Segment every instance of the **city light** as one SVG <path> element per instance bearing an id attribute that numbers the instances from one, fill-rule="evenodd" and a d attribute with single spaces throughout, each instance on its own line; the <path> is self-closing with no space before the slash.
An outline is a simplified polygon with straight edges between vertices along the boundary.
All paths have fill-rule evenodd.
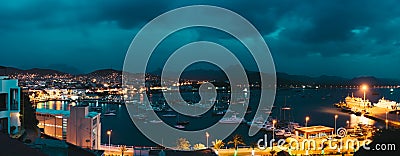
<path id="1" fill-rule="evenodd" d="M 306 116 L 305 120 L 306 122 L 305 123 L 305 127 L 307 127 L 307 124 L 310 118 L 308 117 L 310 116 Z"/>
<path id="2" fill-rule="evenodd" d="M 337 135 L 336 129 L 337 129 L 336 123 L 337 121 L 338 115 L 336 115 L 334 116 L 335 120 L 335 126 L 334 130 L 336 135 Z"/>

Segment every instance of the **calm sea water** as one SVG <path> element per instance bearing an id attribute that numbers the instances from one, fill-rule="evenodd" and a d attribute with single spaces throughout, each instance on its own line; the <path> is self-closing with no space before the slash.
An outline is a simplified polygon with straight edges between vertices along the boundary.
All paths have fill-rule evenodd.
<path id="1" fill-rule="evenodd" d="M 334 115 L 338 113 L 337 127 L 346 127 L 346 121 L 350 121 L 352 125 L 360 122 L 374 125 L 382 129 L 384 125 L 369 119 L 341 112 L 336 108 L 331 105 L 343 100 L 346 96 L 354 93 L 354 96 L 363 97 L 363 92 L 356 89 L 291 89 L 289 90 L 278 90 L 274 104 L 276 107 L 271 115 L 274 118 L 279 119 L 284 118 L 280 108 L 286 105 L 292 108 L 291 112 L 284 113 L 287 120 L 290 113 L 290 119 L 304 125 L 306 115 L 310 117 L 308 124 L 309 126 L 316 125 L 321 125 L 334 127 Z M 105 131 L 112 129 L 113 133 L 111 139 L 111 144 L 121 144 L 141 146 L 155 146 L 155 144 L 140 133 L 131 120 L 125 106 L 112 104 L 97 104 L 103 108 L 103 113 L 109 110 L 116 110 L 116 116 L 105 116 L 101 118 L 102 126 L 102 143 L 108 143 L 108 137 Z M 190 124 L 186 126 L 187 130 L 201 129 L 217 122 L 221 117 L 212 117 L 210 110 L 200 118 L 191 118 L 180 115 L 180 120 L 189 120 Z M 396 89 L 392 94 L 388 89 L 372 89 L 365 94 L 369 100 L 375 103 L 384 96 L 388 100 L 400 101 L 400 90 Z M 244 136 L 244 141 L 248 144 L 255 142 L 266 133 L 262 131 L 252 137 L 248 137 L 248 126 L 242 123 L 234 133 L 224 141 L 230 140 L 235 133 Z M 71 102 L 52 101 L 42 103 L 37 103 L 38 108 L 54 109 L 61 110 L 68 110 L 68 106 Z M 259 98 L 258 91 L 252 91 L 250 98 L 250 105 L 253 109 L 253 113 L 246 115 L 244 119 L 250 120 L 255 112 Z M 162 118 L 166 123 L 175 123 L 177 118 Z M 192 93 L 184 93 L 183 97 L 197 97 Z M 195 141 L 206 144 L 206 138 Z M 221 138 L 213 138 L 211 133 L 209 141 Z M 90 103 L 91 106 L 95 106 L 95 103 Z M 156 97 L 159 95 L 152 95 Z"/>

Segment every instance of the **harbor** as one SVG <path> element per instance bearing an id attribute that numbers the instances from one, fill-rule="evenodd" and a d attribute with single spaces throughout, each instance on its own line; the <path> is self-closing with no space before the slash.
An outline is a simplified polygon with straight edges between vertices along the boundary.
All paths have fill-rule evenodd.
<path id="1" fill-rule="evenodd" d="M 223 142 L 228 142 L 235 133 L 244 136 L 243 140 L 248 144 L 239 149 L 242 152 L 246 151 L 251 152 L 250 143 L 255 142 L 265 134 L 268 134 L 268 139 L 272 139 L 273 136 L 277 138 L 282 138 L 301 137 L 301 135 L 295 133 L 297 128 L 321 125 L 330 127 L 334 129 L 341 127 L 347 128 L 352 137 L 359 138 L 369 138 L 372 136 L 368 132 L 372 126 L 383 130 L 385 126 L 381 119 L 385 120 L 385 108 L 374 107 L 368 108 L 370 113 L 358 115 L 354 112 L 350 113 L 344 112 L 339 108 L 332 107 L 332 103 L 343 100 L 352 92 L 356 92 L 356 95 L 362 95 L 354 89 L 306 89 L 299 92 L 292 90 L 288 90 L 278 91 L 276 101 L 274 106 L 271 110 L 265 109 L 266 115 L 263 117 L 254 117 L 254 109 L 252 109 L 257 107 L 250 102 L 252 112 L 248 113 L 243 120 L 236 118 L 233 112 L 225 109 L 224 104 L 216 104 L 223 114 L 227 113 L 231 115 L 224 119 L 214 113 L 213 109 L 202 115 L 197 117 L 188 117 L 184 115 L 180 115 L 172 110 L 168 107 L 163 106 L 162 102 L 152 107 L 147 107 L 140 103 L 140 98 L 136 103 L 138 118 L 145 123 L 150 124 L 156 124 L 164 122 L 178 129 L 191 130 L 200 129 L 209 125 L 205 123 L 210 123 L 221 122 L 225 124 L 236 123 L 241 123 L 237 130 Z M 102 145 L 107 144 L 108 140 L 107 131 L 112 129 L 113 133 L 111 139 L 111 144 L 116 146 L 126 145 L 133 148 L 141 146 L 158 147 L 145 137 L 140 135 L 134 126 L 130 124 L 119 126 L 114 122 L 117 118 L 120 122 L 129 123 L 130 118 L 124 105 L 91 102 L 83 102 L 94 108 L 98 108 L 102 114 Z M 37 103 L 37 106 L 43 109 L 67 109 L 70 102 L 50 102 L 45 102 Z M 255 123 L 255 126 L 260 126 L 261 131 L 251 138 L 246 135 L 250 124 Z M 156 111 L 161 120 L 147 118 L 148 111 Z M 397 114 L 388 113 L 388 120 L 394 123 L 398 121 Z M 386 94 L 384 89 L 379 89 L 378 91 L 390 98 L 398 96 L 398 92 Z M 221 153 L 231 153 L 232 151 L 228 149 L 220 149 Z M 154 97 L 159 95 L 153 94 L 152 100 L 157 101 L 163 101 Z M 250 98 L 257 98 L 257 92 L 253 92 Z M 193 93 L 184 93 L 183 96 L 192 97 Z M 112 111 L 115 115 L 104 115 Z M 203 125 L 195 124 L 202 120 Z M 212 133 L 210 139 L 211 141 L 219 138 L 212 138 Z M 222 95 L 220 102 L 227 95 Z M 327 133 L 326 138 L 333 133 Z M 361 107 L 353 107 L 361 110 Z M 225 148 L 231 147 L 226 144 Z M 339 117 L 334 118 L 335 114 Z M 375 97 L 376 100 L 381 97 Z M 264 124 L 265 119 L 268 121 Z M 318 153 L 316 150 L 312 152 Z M 205 143 L 205 141 L 199 141 Z"/>

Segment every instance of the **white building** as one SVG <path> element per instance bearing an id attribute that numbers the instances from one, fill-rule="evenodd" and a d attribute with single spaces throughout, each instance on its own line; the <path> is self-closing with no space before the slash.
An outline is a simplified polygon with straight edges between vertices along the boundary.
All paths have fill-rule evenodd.
<path id="1" fill-rule="evenodd" d="M 89 112 L 88 106 L 71 106 L 69 111 L 60 110 L 42 109 L 36 109 L 36 117 L 39 122 L 38 127 L 42 129 L 45 134 L 52 136 L 61 140 L 65 140 L 68 142 L 81 147 L 95 149 L 99 149 L 101 141 L 101 128 L 100 113 L 94 112 Z"/>
<path id="2" fill-rule="evenodd" d="M 19 111 L 20 113 L 20 89 L 18 86 L 18 80 L 14 79 L 10 79 L 6 76 L 0 76 L 0 131 L 4 133 L 10 134 L 14 134 L 18 132 L 21 125 Z"/>
<path id="3" fill-rule="evenodd" d="M 89 112 L 89 107 L 87 106 L 74 106 L 76 107 L 71 107 L 70 111 L 70 115 L 68 119 L 67 130 L 67 142 L 68 142 L 81 147 L 88 147 L 94 149 L 98 149 L 100 148 L 101 138 L 101 130 L 100 113 L 94 112 Z"/>

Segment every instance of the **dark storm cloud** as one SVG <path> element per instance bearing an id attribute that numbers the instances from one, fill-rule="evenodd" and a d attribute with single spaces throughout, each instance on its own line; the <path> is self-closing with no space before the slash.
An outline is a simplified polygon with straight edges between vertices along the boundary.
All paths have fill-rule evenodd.
<path id="1" fill-rule="evenodd" d="M 137 31 L 146 23 L 162 13 L 178 7 L 196 4 L 208 4 L 223 7 L 236 12 L 248 19 L 259 30 L 266 40 L 276 61 L 278 70 L 282 70 L 290 72 L 297 70 L 289 65 L 280 65 L 279 62 L 283 62 L 288 58 L 300 58 L 305 62 L 315 61 L 323 63 L 325 58 L 333 62 L 346 58 L 350 60 L 354 58 L 372 58 L 383 59 L 400 57 L 398 52 L 400 48 L 400 2 L 394 0 L 376 1 L 372 0 L 364 1 L 329 0 L 325 1 L 316 1 L 270 0 L 266 1 L 198 0 L 189 1 L 173 0 L 168 1 L 152 0 L 130 0 L 112 1 L 108 0 L 92 1 L 67 0 L 53 1 L 43 1 L 18 0 L 5 2 L 0 5 L 0 33 L 1 51 L 12 52 L 22 55 L 34 53 L 43 60 L 50 60 L 49 64 L 78 64 L 75 66 L 85 66 L 83 71 L 88 71 L 98 68 L 104 68 L 103 64 L 99 64 L 73 56 L 82 55 L 95 58 L 100 61 L 106 61 L 112 64 L 105 67 L 120 66 L 129 43 Z M 197 29 L 185 34 L 191 39 L 184 40 L 213 40 L 228 43 L 235 43 L 228 40 L 232 37 L 211 30 L 203 29 Z M 53 56 L 67 57 L 75 61 L 65 62 Z M 4 60 L 5 63 L 10 63 L 14 66 L 21 66 L 10 60 Z M 27 50 L 18 45 L 25 42 Z M 166 44 L 165 50 L 175 45 Z M 169 43 L 180 45 L 179 41 L 174 41 Z M 27 66 L 36 64 L 28 61 Z M 110 58 L 110 54 L 114 54 L 115 58 Z M 196 15 L 187 15 L 195 18 Z M 214 16 L 211 12 L 208 16 Z"/>

